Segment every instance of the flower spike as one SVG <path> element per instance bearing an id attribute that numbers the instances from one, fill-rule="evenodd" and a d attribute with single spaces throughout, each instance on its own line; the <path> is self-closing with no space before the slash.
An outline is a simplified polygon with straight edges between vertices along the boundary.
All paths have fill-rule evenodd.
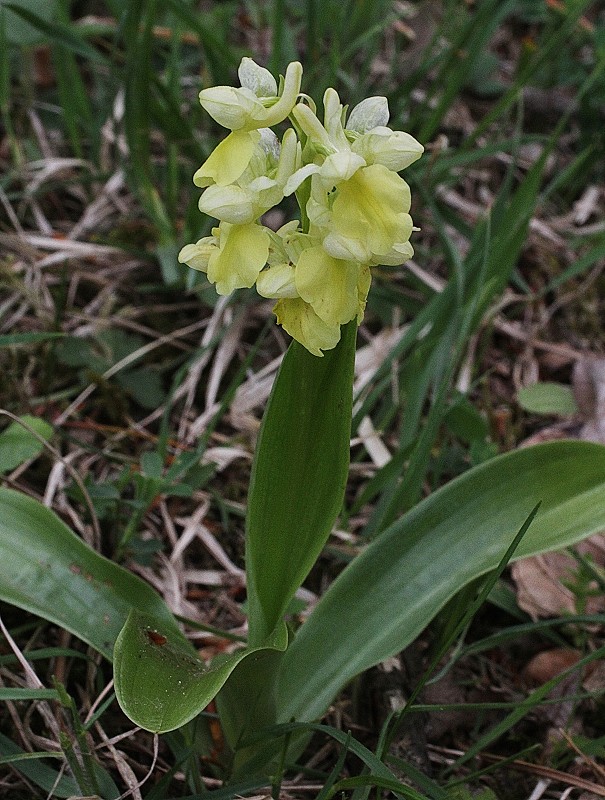
<path id="1" fill-rule="evenodd" d="M 230 131 L 194 175 L 194 183 L 204 190 L 198 204 L 201 211 L 221 221 L 210 235 L 182 248 L 178 261 L 205 273 L 220 295 L 254 285 L 261 296 L 274 299 L 277 322 L 312 354 L 320 357 L 339 342 L 341 326 L 354 319 L 361 324 L 371 283 L 371 266 L 379 265 L 400 266 L 414 254 L 409 239 L 414 228 L 410 215 L 410 192 L 408 184 L 397 174 L 420 157 L 424 149 L 411 135 L 388 128 L 389 110 L 386 98 L 378 96 L 364 99 L 347 114 L 335 89 L 325 91 L 323 122 L 317 116 L 315 102 L 301 92 L 302 68 L 299 62 L 290 63 L 280 87 L 271 73 L 248 58 L 243 58 L 238 71 L 241 87 L 213 87 L 200 92 L 200 103 L 215 120 Z M 294 193 L 301 209 L 301 220 L 291 219 L 274 232 L 262 224 L 264 214 Z M 271 128 L 289 117 L 292 123 L 280 141 Z"/>

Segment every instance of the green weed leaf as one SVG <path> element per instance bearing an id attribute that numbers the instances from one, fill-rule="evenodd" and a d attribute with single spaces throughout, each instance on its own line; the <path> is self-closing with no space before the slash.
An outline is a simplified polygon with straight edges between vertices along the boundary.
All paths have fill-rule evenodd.
<path id="1" fill-rule="evenodd" d="M 9 472 L 29 460 L 38 456 L 42 452 L 44 444 L 37 438 L 26 428 L 16 422 L 12 422 L 0 435 L 0 473 Z M 54 432 L 52 426 L 42 419 L 34 416 L 24 415 L 21 420 L 44 439 L 49 440 Z"/>
<path id="2" fill-rule="evenodd" d="M 54 339 L 62 338 L 66 335 L 61 332 L 33 332 L 29 333 L 6 334 L 0 335 L 0 347 L 4 347 L 24 345 L 42 343 Z"/>
<path id="3" fill-rule="evenodd" d="M 53 21 L 57 6 L 56 2 L 49 3 L 45 10 L 37 0 L 18 0 L 20 2 L 2 3 L 11 14 L 7 31 L 7 38 L 18 44 L 26 45 L 36 43 L 41 40 L 61 45 L 81 56 L 97 62 L 107 63 L 105 57 L 81 37 L 73 26 Z"/>
<path id="4" fill-rule="evenodd" d="M 531 413 L 552 415 L 569 416 L 575 414 L 578 410 L 571 387 L 553 382 L 541 382 L 522 388 L 518 392 L 517 399 L 522 408 Z"/>
<path id="5" fill-rule="evenodd" d="M 52 0 L 42 5 L 38 0 L 15 0 L 11 3 L 6 3 L 0 0 L 0 24 L 4 24 L 4 35 L 9 43 L 18 46 L 27 46 L 39 43 L 44 37 L 39 28 L 28 21 L 23 12 L 34 14 L 44 22 L 48 23 L 56 16 L 57 2 Z"/>
<path id="6" fill-rule="evenodd" d="M 40 752 L 32 753 L 23 750 L 7 737 L 0 733 L 0 764 L 11 764 L 13 769 L 17 770 L 42 789 L 46 793 L 55 798 L 67 798 L 77 796 L 79 793 L 77 784 L 73 778 L 64 775 L 57 769 L 53 769 L 41 760 L 51 757 L 62 758 L 62 754 L 58 753 Z"/>

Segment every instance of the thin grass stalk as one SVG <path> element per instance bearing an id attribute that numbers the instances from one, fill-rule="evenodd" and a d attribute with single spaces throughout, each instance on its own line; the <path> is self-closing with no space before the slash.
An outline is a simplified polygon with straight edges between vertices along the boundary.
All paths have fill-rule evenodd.
<path id="1" fill-rule="evenodd" d="M 286 25 L 285 12 L 285 0 L 273 0 L 272 7 L 272 16 L 271 31 L 272 39 L 271 43 L 272 47 L 269 63 L 269 70 L 274 74 L 278 74 L 283 68 L 284 60 L 284 42 Z"/>

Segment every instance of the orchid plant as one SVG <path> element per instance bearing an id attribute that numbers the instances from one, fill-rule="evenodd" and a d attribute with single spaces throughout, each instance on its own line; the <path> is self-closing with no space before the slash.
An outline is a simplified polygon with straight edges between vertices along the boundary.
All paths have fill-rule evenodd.
<path id="1" fill-rule="evenodd" d="M 294 731 L 320 718 L 349 679 L 406 647 L 459 590 L 502 564 L 518 531 L 524 533 L 514 558 L 571 544 L 605 527 L 605 448 L 585 442 L 557 442 L 516 451 L 483 463 L 430 495 L 380 534 L 347 566 L 300 625 L 288 616 L 292 600 L 319 556 L 341 510 L 348 476 L 356 331 L 364 314 L 373 265 L 402 265 L 412 256 L 409 185 L 397 174 L 419 158 L 424 149 L 411 135 L 388 128 L 389 110 L 385 97 L 368 97 L 348 113 L 334 89 L 325 91 L 322 123 L 313 100 L 301 92 L 302 66 L 291 62 L 279 84 L 267 70 L 244 57 L 239 69 L 240 87 L 213 87 L 200 92 L 201 106 L 229 132 L 193 176 L 201 189 L 200 210 L 218 220 L 210 235 L 181 249 L 179 261 L 205 273 L 220 295 L 255 286 L 261 296 L 274 299 L 276 320 L 294 339 L 284 357 L 265 411 L 253 462 L 246 523 L 248 642 L 204 664 L 161 598 L 140 579 L 90 549 L 40 502 L 9 489 L 0 489 L 0 597 L 65 627 L 113 661 L 116 697 L 125 713 L 139 726 L 159 734 L 204 721 L 204 709 L 215 699 L 222 729 L 220 749 L 202 725 L 183 734 L 190 747 L 195 740 L 225 776 L 273 775 L 277 756 L 295 755 L 301 744 Z M 263 214 L 294 194 L 301 214 L 274 231 L 263 223 Z M 387 779 L 392 774 L 375 758 L 371 767 Z M 279 139 L 274 127 L 290 123 Z"/>

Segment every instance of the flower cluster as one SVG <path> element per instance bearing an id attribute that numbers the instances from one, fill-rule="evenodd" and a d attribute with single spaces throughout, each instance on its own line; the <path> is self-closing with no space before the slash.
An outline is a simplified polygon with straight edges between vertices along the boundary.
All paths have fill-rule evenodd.
<path id="1" fill-rule="evenodd" d="M 410 192 L 407 183 L 397 174 L 420 157 L 424 149 L 411 135 L 388 128 L 389 108 L 385 97 L 371 97 L 356 105 L 347 116 L 336 91 L 328 88 L 323 98 L 324 118 L 320 123 L 313 100 L 300 93 L 302 66 L 297 62 L 290 63 L 279 87 L 270 72 L 244 57 L 238 71 L 241 87 L 213 87 L 200 92 L 200 104 L 218 123 L 231 131 L 194 174 L 194 183 L 204 190 L 198 205 L 201 211 L 219 220 L 211 235 L 181 249 L 178 261 L 206 273 L 220 295 L 256 285 L 259 295 L 277 300 L 274 310 L 280 325 L 315 356 L 335 346 L 340 338 L 340 326 L 356 318 L 362 320 L 371 280 L 370 267 L 376 265 L 401 265 L 414 254 L 409 240 L 413 227 L 410 215 Z M 294 193 L 301 210 L 301 220 L 292 220 L 275 232 L 260 223 L 263 214 Z M 288 118 L 292 122 L 280 141 L 271 128 Z"/>

